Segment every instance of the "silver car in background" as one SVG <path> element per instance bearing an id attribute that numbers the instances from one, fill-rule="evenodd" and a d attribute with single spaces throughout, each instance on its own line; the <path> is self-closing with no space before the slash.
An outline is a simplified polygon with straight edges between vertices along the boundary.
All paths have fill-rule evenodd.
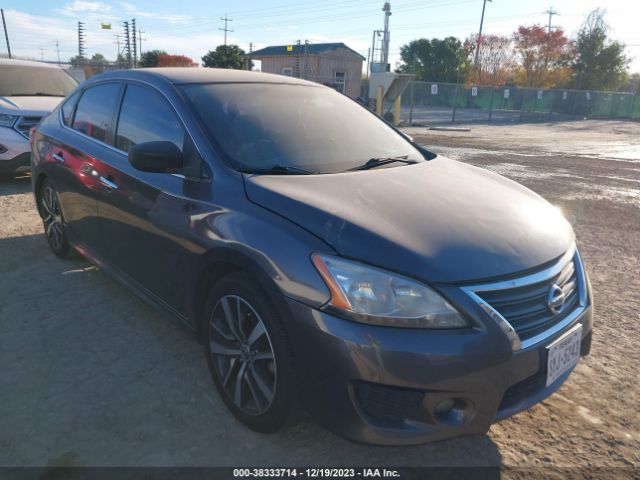
<path id="1" fill-rule="evenodd" d="M 62 99 L 77 86 L 76 80 L 64 70 L 58 66 L 38 62 L 7 59 L 0 59 L 0 174 L 7 173 L 29 168 L 30 157 L 29 130 L 38 124 L 41 119 L 55 109 Z"/>

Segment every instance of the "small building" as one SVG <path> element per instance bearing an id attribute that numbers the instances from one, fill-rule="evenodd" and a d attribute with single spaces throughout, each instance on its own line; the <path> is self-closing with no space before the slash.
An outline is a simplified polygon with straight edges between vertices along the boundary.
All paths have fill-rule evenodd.
<path id="1" fill-rule="evenodd" d="M 274 73 L 302 78 L 329 86 L 351 97 L 358 97 L 361 93 L 362 69 L 365 58 L 357 52 L 342 43 L 318 43 L 310 44 L 271 46 L 250 53 L 251 60 L 261 60 L 261 71 L 268 73 Z"/>

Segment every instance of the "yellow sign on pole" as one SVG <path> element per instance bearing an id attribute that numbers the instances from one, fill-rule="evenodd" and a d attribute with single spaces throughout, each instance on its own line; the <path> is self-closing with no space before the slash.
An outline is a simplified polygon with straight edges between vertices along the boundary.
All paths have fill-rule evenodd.
<path id="1" fill-rule="evenodd" d="M 101 29 L 110 30 L 112 29 L 112 27 L 111 23 L 101 23 Z"/>
<path id="2" fill-rule="evenodd" d="M 287 50 L 288 52 L 292 52 L 293 50 L 293 45 L 287 45 Z"/>

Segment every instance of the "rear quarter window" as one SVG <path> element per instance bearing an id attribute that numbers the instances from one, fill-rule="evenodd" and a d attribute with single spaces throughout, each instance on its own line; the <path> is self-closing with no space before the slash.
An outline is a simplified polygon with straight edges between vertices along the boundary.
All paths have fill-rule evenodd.
<path id="1" fill-rule="evenodd" d="M 80 96 L 80 92 L 76 92 L 76 93 L 67 98 L 64 102 L 61 108 L 62 116 L 63 123 L 68 126 L 72 126 L 71 125 L 72 118 L 75 107 Z"/>

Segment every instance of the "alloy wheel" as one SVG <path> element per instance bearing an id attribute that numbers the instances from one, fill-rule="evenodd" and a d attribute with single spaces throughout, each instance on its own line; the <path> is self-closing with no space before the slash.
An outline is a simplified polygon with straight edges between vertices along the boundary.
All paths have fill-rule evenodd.
<path id="1" fill-rule="evenodd" d="M 235 295 L 226 295 L 219 299 L 214 308 L 209 323 L 209 346 L 215 368 L 224 391 L 238 408 L 250 415 L 260 415 L 267 411 L 273 402 L 276 386 L 276 362 L 271 340 L 263 322 L 253 307 L 244 299 Z"/>
<path id="2" fill-rule="evenodd" d="M 43 218 L 45 233 L 51 246 L 52 246 L 54 250 L 60 250 L 63 245 L 64 237 L 62 221 L 62 216 L 57 194 L 51 186 L 47 185 L 44 190 L 42 198 Z"/>

